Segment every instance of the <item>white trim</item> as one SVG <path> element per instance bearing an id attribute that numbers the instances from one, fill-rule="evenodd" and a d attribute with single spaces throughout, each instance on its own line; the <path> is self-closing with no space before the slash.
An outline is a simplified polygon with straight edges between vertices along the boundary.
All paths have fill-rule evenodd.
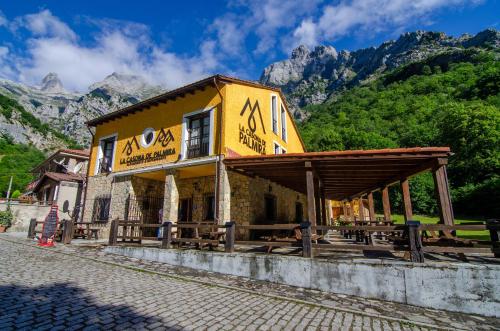
<path id="1" fill-rule="evenodd" d="M 187 113 L 183 115 L 182 123 L 181 142 L 181 160 L 187 160 L 187 148 L 188 126 L 188 119 L 193 116 L 208 112 L 209 114 L 210 127 L 209 130 L 209 155 L 213 155 L 214 145 L 214 136 L 215 106 L 206 108 Z"/>
<path id="2" fill-rule="evenodd" d="M 274 134 L 279 135 L 279 129 L 280 127 L 279 122 L 278 111 L 279 103 L 279 99 L 277 94 L 271 93 L 270 96 L 271 96 L 270 100 L 270 104 L 271 122 L 271 129 Z M 273 113 L 274 115 L 273 108 L 273 97 L 277 98 L 276 99 L 276 128 L 277 132 L 274 131 L 273 124 Z"/>
<path id="3" fill-rule="evenodd" d="M 273 153 L 274 155 L 278 155 L 281 154 L 282 147 L 281 146 L 279 143 L 273 140 Z M 278 148 L 278 153 L 276 153 L 275 149 L 276 145 Z"/>
<path id="4" fill-rule="evenodd" d="M 207 164 L 216 162 L 218 160 L 218 156 L 209 156 L 207 157 L 199 158 L 165 164 L 158 165 L 144 168 L 135 169 L 116 172 L 110 174 L 111 177 L 122 176 L 150 172 L 162 170 L 180 168 L 199 165 Z"/>
<path id="5" fill-rule="evenodd" d="M 118 134 L 117 133 L 113 133 L 113 134 L 105 136 L 99 138 L 98 150 L 96 159 L 95 160 L 95 164 L 94 175 L 98 174 L 99 161 L 103 156 L 103 146 L 102 141 L 110 138 L 114 138 L 113 152 L 111 164 L 111 170 L 113 170 L 114 166 L 115 155 L 117 142 L 117 138 Z"/>
<path id="6" fill-rule="evenodd" d="M 56 202 L 57 202 L 59 191 L 59 184 L 55 186 L 53 199 L 52 200 Z"/>
<path id="7" fill-rule="evenodd" d="M 288 113 L 282 101 L 280 104 L 280 120 L 281 124 L 280 131 L 280 135 L 283 141 L 286 142 L 287 142 L 288 133 L 287 120 L 287 113 Z M 285 134 L 284 136 L 282 135 L 283 129 L 285 130 Z M 284 114 L 284 123 L 283 121 L 282 114 Z"/>

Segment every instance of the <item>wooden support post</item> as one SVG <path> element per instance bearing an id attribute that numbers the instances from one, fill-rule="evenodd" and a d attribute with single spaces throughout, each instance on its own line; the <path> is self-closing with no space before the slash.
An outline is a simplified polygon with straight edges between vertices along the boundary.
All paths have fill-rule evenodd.
<path id="1" fill-rule="evenodd" d="M 400 181 L 403 199 L 404 214 L 405 222 L 406 223 L 413 218 L 411 201 L 409 185 L 409 182 L 407 178 L 405 178 Z"/>
<path id="2" fill-rule="evenodd" d="M 326 202 L 324 185 L 321 182 L 320 184 L 321 202 L 321 224 L 323 225 L 327 225 L 327 215 Z"/>
<path id="3" fill-rule="evenodd" d="M 373 193 L 371 191 L 368 195 L 368 200 L 369 218 L 371 222 L 376 221 L 376 217 L 374 205 Z"/>
<path id="4" fill-rule="evenodd" d="M 72 240 L 74 231 L 74 224 L 72 220 L 65 220 L 63 225 L 62 242 L 64 244 L 70 244 Z"/>
<path id="5" fill-rule="evenodd" d="M 490 240 L 492 244 L 492 248 L 497 250 L 500 248 L 499 244 L 500 238 L 500 220 L 496 219 L 491 219 L 486 221 L 486 224 L 488 229 L 490 233 Z M 495 257 L 498 258 L 500 257 L 500 252 L 495 251 L 494 254 Z"/>
<path id="6" fill-rule="evenodd" d="M 355 223 L 356 219 L 355 218 L 354 208 L 355 204 L 354 205 L 354 200 L 352 200 L 348 203 L 350 204 L 350 218 L 351 222 Z"/>
<path id="7" fill-rule="evenodd" d="M 311 223 L 309 222 L 305 222 L 300 224 L 302 235 L 302 239 L 303 257 L 310 258 L 314 257 L 313 256 L 312 251 L 312 242 L 311 238 L 312 236 L 311 227 Z"/>
<path id="8" fill-rule="evenodd" d="M 391 213 L 390 204 L 389 193 L 389 189 L 388 187 L 384 187 L 382 191 L 382 200 L 383 204 L 384 220 L 387 221 L 391 221 Z"/>
<path id="9" fill-rule="evenodd" d="M 315 205 L 314 182 L 314 175 L 312 169 L 311 162 L 306 162 L 306 174 L 307 196 L 308 217 L 308 221 L 312 223 L 313 226 L 316 226 L 316 212 Z"/>
<path id="10" fill-rule="evenodd" d="M 434 181 L 437 200 L 439 209 L 440 217 L 440 223 L 447 225 L 454 225 L 454 218 L 451 200 L 447 175 L 446 170 L 446 166 L 442 160 L 433 170 L 433 175 Z"/>
<path id="11" fill-rule="evenodd" d="M 232 222 L 227 222 L 225 223 L 226 231 L 226 235 L 225 233 L 226 238 L 225 243 L 225 252 L 228 253 L 234 253 L 235 249 L 235 222 L 230 221 Z"/>
<path id="12" fill-rule="evenodd" d="M 117 241 L 118 231 L 119 222 L 118 219 L 113 219 L 111 222 L 109 238 L 108 244 L 111 246 L 117 245 Z"/>
<path id="13" fill-rule="evenodd" d="M 345 201 L 342 201 L 343 214 L 344 216 L 344 221 L 347 221 L 348 219 L 348 212 L 347 208 L 346 203 Z"/>
<path id="14" fill-rule="evenodd" d="M 320 189 L 320 182 L 318 178 L 316 176 L 314 179 L 314 186 L 315 202 L 315 206 L 316 220 L 315 224 L 317 224 L 321 225 L 321 208 Z"/>
<path id="15" fill-rule="evenodd" d="M 422 243 L 419 229 L 420 225 L 419 221 L 408 220 L 406 223 L 408 227 L 409 240 L 410 254 L 410 261 L 415 262 L 424 263 L 424 256 L 422 248 Z"/>
<path id="16" fill-rule="evenodd" d="M 363 197 L 361 196 L 358 200 L 358 202 L 359 218 L 361 222 L 365 221 L 364 209 L 363 202 Z"/>
<path id="17" fill-rule="evenodd" d="M 168 221 L 162 224 L 163 229 L 161 247 L 163 249 L 169 249 L 171 248 L 172 238 L 172 222 Z"/>
<path id="18" fill-rule="evenodd" d="M 36 227 L 37 223 L 36 218 L 31 218 L 30 221 L 28 232 L 27 238 L 32 239 L 33 239 L 35 235 Z"/>

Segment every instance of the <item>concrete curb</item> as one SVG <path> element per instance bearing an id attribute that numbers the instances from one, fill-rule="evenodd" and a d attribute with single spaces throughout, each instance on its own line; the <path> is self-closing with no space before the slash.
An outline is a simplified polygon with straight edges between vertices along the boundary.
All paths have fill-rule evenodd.
<path id="1" fill-rule="evenodd" d="M 446 328 L 422 322 L 413 321 L 386 316 L 378 314 L 364 312 L 353 309 L 333 306 L 326 304 L 311 302 L 304 300 L 254 291 L 228 285 L 214 284 L 192 278 L 181 276 L 175 276 L 170 274 L 149 270 L 143 268 L 130 266 L 113 262 L 105 261 L 76 254 L 56 251 L 51 250 L 50 248 L 37 246 L 32 244 L 25 243 L 0 237 L 0 239 L 14 244 L 23 245 L 57 254 L 69 256 L 109 265 L 139 272 L 147 273 L 178 280 L 200 284 L 205 286 L 222 288 L 266 297 L 279 300 L 286 301 L 332 310 L 366 316 L 372 318 L 383 319 L 388 321 L 417 326 L 439 330 L 448 330 L 452 331 L 461 330 L 472 330 L 470 329 L 461 329 L 456 327 L 450 328 Z"/>

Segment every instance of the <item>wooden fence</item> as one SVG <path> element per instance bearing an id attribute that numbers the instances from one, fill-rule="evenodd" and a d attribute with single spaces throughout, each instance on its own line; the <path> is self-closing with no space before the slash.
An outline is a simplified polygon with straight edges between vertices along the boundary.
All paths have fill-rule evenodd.
<path id="1" fill-rule="evenodd" d="M 89 222 L 75 222 L 71 220 L 63 220 L 57 224 L 59 225 L 56 230 L 56 241 L 59 241 L 65 244 L 70 244 L 73 238 L 83 238 L 90 239 L 93 237 L 97 239 L 97 234 L 98 230 L 92 227 L 93 223 Z M 34 218 L 30 220 L 30 224 L 28 229 L 28 233 L 27 237 L 30 239 L 34 239 L 37 233 L 41 233 L 43 221 L 38 221 Z"/>
<path id="2" fill-rule="evenodd" d="M 166 249 L 185 243 L 191 243 L 200 248 L 207 244 L 210 248 L 224 245 L 225 252 L 235 252 L 235 245 L 260 246 L 268 247 L 268 253 L 275 247 L 295 247 L 302 250 L 302 256 L 310 258 L 322 252 L 333 251 L 371 251 L 406 252 L 408 258 L 414 262 L 424 262 L 424 253 L 456 253 L 460 254 L 493 253 L 495 257 L 500 257 L 499 235 L 500 231 L 500 222 L 496 221 L 485 224 L 461 225 L 435 225 L 421 224 L 417 221 L 410 221 L 403 225 L 353 225 L 331 226 L 313 226 L 309 223 L 294 224 L 238 225 L 233 222 L 228 222 L 224 225 L 218 225 L 211 223 L 203 223 L 175 224 L 171 222 L 166 222 L 162 224 L 146 224 L 113 219 L 109 239 L 109 245 L 116 245 L 120 243 L 134 243 L 141 244 L 142 240 L 161 240 L 160 247 Z M 489 230 L 491 240 L 466 240 L 455 238 L 454 233 L 459 230 L 476 231 Z M 333 231 L 343 234 L 345 238 L 355 238 L 355 243 L 330 243 L 324 240 L 318 233 L 327 233 Z M 270 235 L 260 237 L 259 240 L 236 240 L 236 229 L 252 231 L 268 231 Z M 155 228 L 163 231 L 160 237 L 146 237 L 142 235 L 144 228 Z M 373 234 L 387 238 L 380 244 L 375 244 L 371 238 Z M 445 234 L 438 238 L 428 239 L 428 232 L 438 232 Z M 292 235 L 281 235 L 284 233 L 292 233 Z M 191 232 L 188 237 L 187 232 Z"/>

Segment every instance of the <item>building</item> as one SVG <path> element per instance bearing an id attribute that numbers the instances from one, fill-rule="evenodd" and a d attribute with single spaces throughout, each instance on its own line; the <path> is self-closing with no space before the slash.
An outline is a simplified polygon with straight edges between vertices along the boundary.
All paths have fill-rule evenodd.
<path id="1" fill-rule="evenodd" d="M 368 195 L 368 202 L 373 191 L 401 181 L 404 196 L 409 199 L 407 178 L 424 170 L 431 170 L 443 178 L 442 169 L 450 152 L 448 148 L 422 148 L 390 150 L 307 153 L 280 89 L 219 75 L 215 75 L 191 84 L 92 120 L 87 123 L 94 133 L 91 151 L 83 219 L 101 225 L 105 233 L 111 219 L 133 220 L 148 223 L 157 223 L 162 221 L 183 222 L 213 221 L 221 224 L 230 220 L 243 225 L 254 224 L 289 223 L 309 220 L 315 224 L 326 224 L 330 217 L 329 200 L 352 202 Z M 445 200 L 449 198 L 447 182 L 437 180 L 445 213 L 450 213 Z M 249 234 L 241 230 L 236 236 L 245 237 Z"/>
<path id="2" fill-rule="evenodd" d="M 88 122 L 89 127 L 95 127 L 90 163 L 86 204 L 84 219 L 93 222 L 106 221 L 113 218 L 126 219 L 139 219 L 145 222 L 158 222 L 158 216 L 161 208 L 165 220 L 192 222 L 216 220 L 220 223 L 231 220 L 249 224 L 255 222 L 292 222 L 302 220 L 306 204 L 305 196 L 264 179 L 250 177 L 234 172 L 228 172 L 221 161 L 225 156 L 274 154 L 304 152 L 304 146 L 280 90 L 245 81 L 222 76 L 214 76 L 200 81 Z"/>
<path id="3" fill-rule="evenodd" d="M 77 216 L 81 207 L 83 190 L 85 183 L 85 179 L 90 152 L 88 150 L 66 149 L 60 149 L 54 153 L 32 170 L 35 180 L 29 184 L 26 194 L 30 196 L 40 203 L 45 204 L 57 204 L 61 212 L 65 213 L 72 216 Z"/>

